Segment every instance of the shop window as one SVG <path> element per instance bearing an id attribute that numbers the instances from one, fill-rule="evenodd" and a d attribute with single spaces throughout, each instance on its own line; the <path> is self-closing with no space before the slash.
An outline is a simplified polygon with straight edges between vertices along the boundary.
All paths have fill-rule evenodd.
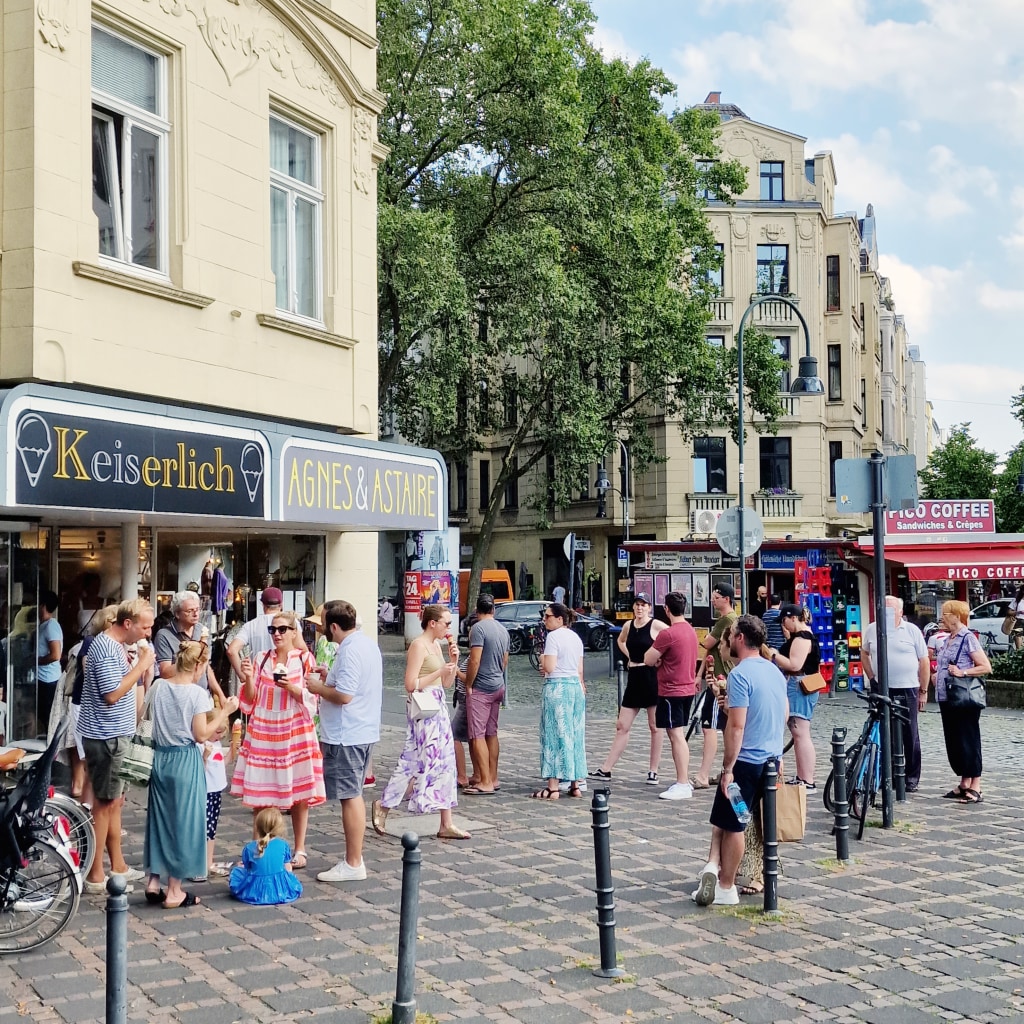
<path id="1" fill-rule="evenodd" d="M 321 322 L 322 226 L 324 195 L 321 189 L 321 139 L 318 135 L 274 113 L 270 118 L 271 262 L 276 284 L 275 306 L 279 311 Z"/>
<path id="2" fill-rule="evenodd" d="M 725 437 L 714 437 L 704 436 L 694 438 L 694 481 L 693 485 L 695 493 L 726 493 L 727 487 Z"/>
<path id="3" fill-rule="evenodd" d="M 791 459 L 791 438 L 763 437 L 759 439 L 760 453 L 760 488 L 767 491 L 778 490 L 790 491 L 792 486 Z"/>
<path id="4" fill-rule="evenodd" d="M 92 207 L 98 223 L 98 254 L 136 268 L 167 275 L 167 235 L 168 213 L 167 190 L 167 151 L 170 126 L 167 118 L 166 57 L 94 25 L 91 32 L 92 118 Z"/>

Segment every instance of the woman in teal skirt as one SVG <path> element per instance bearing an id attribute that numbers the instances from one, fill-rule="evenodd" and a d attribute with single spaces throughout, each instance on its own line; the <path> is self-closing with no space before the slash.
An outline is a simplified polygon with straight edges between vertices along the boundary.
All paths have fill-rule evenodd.
<path id="1" fill-rule="evenodd" d="M 175 663 L 175 675 L 169 679 L 156 681 L 147 701 L 153 722 L 154 760 L 150 783 L 144 847 L 144 866 L 149 875 L 146 893 L 147 903 L 160 904 L 166 909 L 196 906 L 201 900 L 182 889 L 182 879 L 206 874 L 206 785 L 202 755 L 196 743 L 203 743 L 226 725 L 230 714 L 239 707 L 237 697 L 230 697 L 220 709 L 208 714 L 209 694 L 199 682 L 205 678 L 209 657 L 206 642 L 185 640 L 180 644 Z M 161 888 L 161 879 L 167 879 L 166 891 Z"/>
<path id="2" fill-rule="evenodd" d="M 571 628 L 573 613 L 561 603 L 554 602 L 545 609 L 543 617 L 548 632 L 541 661 L 541 671 L 545 677 L 542 693 L 540 733 L 541 759 L 541 776 L 547 779 L 547 787 L 532 793 L 534 799 L 559 800 L 559 779 L 571 780 L 569 797 L 582 797 L 579 782 L 586 777 L 584 651 L 581 639 Z"/>

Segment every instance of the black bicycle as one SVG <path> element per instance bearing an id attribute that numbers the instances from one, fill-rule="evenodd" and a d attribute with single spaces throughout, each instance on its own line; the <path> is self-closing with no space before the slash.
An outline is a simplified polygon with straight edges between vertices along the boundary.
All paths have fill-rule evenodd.
<path id="1" fill-rule="evenodd" d="M 862 838 L 866 820 L 867 808 L 875 804 L 881 785 L 881 753 L 880 732 L 882 719 L 886 708 L 890 709 L 892 718 L 899 722 L 908 721 L 907 715 L 887 697 L 877 694 L 857 691 L 857 697 L 868 702 L 868 715 L 859 738 L 846 750 L 846 775 L 850 814 L 858 823 L 857 838 Z M 833 768 L 826 781 L 823 794 L 824 807 L 833 814 L 835 807 L 834 796 L 835 772 Z"/>

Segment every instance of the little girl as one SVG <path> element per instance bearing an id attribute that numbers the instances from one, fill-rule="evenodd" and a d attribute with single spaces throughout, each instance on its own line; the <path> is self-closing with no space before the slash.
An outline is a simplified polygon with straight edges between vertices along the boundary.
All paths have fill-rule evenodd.
<path id="1" fill-rule="evenodd" d="M 203 758 L 206 783 L 207 877 L 225 878 L 229 872 L 230 864 L 219 864 L 215 862 L 215 843 L 222 804 L 223 791 L 227 786 L 224 751 L 221 741 L 226 731 L 226 725 L 204 743 L 199 745 Z M 216 713 L 213 709 L 207 711 L 207 718 L 211 719 Z M 205 879 L 193 879 L 193 881 L 205 881 Z"/>
<path id="2" fill-rule="evenodd" d="M 277 808 L 270 807 L 259 810 L 255 817 L 254 825 L 257 839 L 246 844 L 242 852 L 242 864 L 231 869 L 229 880 L 230 891 L 238 900 L 256 905 L 273 905 L 293 902 L 302 894 L 302 885 L 291 871 L 291 849 L 283 838 L 285 827 L 283 816 Z"/>

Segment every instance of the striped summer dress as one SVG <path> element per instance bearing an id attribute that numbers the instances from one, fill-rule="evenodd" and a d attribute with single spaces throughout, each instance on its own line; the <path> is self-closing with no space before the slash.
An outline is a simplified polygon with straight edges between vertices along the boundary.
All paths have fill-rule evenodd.
<path id="1" fill-rule="evenodd" d="M 233 796 L 241 796 L 244 805 L 257 808 L 274 806 L 285 811 L 298 802 L 307 801 L 311 807 L 325 801 L 321 751 L 314 726 L 315 698 L 305 689 L 305 674 L 315 669 L 315 662 L 308 652 L 294 650 L 289 653 L 287 664 L 289 681 L 303 686 L 304 700 L 300 702 L 273 681 L 274 655 L 260 655 L 255 666 L 255 700 L 251 703 L 241 697 L 240 709 L 249 719 L 246 735 L 239 753 L 232 781 L 231 792 Z"/>

